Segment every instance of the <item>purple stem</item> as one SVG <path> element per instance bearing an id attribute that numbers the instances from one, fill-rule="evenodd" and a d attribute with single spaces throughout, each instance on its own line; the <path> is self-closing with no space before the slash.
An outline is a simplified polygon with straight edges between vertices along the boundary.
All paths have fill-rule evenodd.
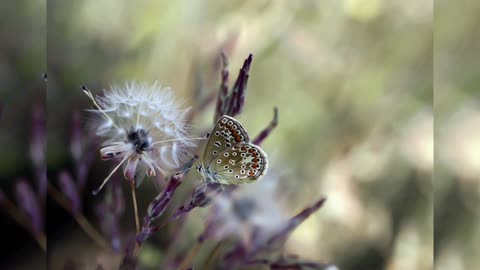
<path id="1" fill-rule="evenodd" d="M 272 120 L 268 126 L 263 130 L 260 133 L 253 141 L 253 144 L 260 145 L 270 134 L 273 130 L 278 124 L 278 108 L 276 107 L 274 107 L 274 115 Z"/>
<path id="2" fill-rule="evenodd" d="M 304 209 L 299 213 L 289 220 L 285 228 L 280 231 L 271 237 L 267 242 L 267 246 L 274 246 L 276 243 L 285 241 L 292 232 L 305 220 L 312 214 L 322 207 L 326 200 L 326 198 L 322 198 L 315 203 L 311 206 Z"/>

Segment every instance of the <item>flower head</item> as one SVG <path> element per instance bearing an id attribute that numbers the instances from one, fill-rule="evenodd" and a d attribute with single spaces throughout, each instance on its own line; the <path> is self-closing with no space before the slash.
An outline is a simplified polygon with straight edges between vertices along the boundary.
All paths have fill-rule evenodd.
<path id="1" fill-rule="evenodd" d="M 188 157 L 188 149 L 194 146 L 192 139 L 187 136 L 187 126 L 185 120 L 187 110 L 180 108 L 179 104 L 174 98 L 171 89 L 160 86 L 156 84 L 151 85 L 144 83 L 139 84 L 132 82 L 122 87 L 116 86 L 109 91 L 104 90 L 103 95 L 95 97 L 85 86 L 81 88 L 91 100 L 97 109 L 92 111 L 98 113 L 101 117 L 94 125 L 96 134 L 105 139 L 100 152 L 102 160 L 117 159 L 121 161 L 105 180 L 96 192 L 100 190 L 114 172 L 122 166 L 125 178 L 130 181 L 135 181 L 138 185 L 145 175 L 154 176 L 157 170 L 164 175 L 178 168 Z"/>

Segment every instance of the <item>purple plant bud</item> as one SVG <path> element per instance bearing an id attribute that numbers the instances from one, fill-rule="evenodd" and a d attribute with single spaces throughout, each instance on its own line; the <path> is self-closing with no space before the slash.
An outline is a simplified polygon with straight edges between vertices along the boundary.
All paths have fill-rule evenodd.
<path id="1" fill-rule="evenodd" d="M 34 233 L 40 233 L 43 229 L 43 216 L 41 210 L 40 205 L 30 185 L 23 178 L 17 182 L 15 187 L 17 202 L 20 208 L 25 212 L 28 217 L 31 226 Z"/>
<path id="2" fill-rule="evenodd" d="M 228 115 L 233 117 L 241 113 L 244 105 L 245 93 L 249 76 L 248 73 L 253 59 L 253 55 L 251 53 L 248 58 L 244 62 L 236 81 L 230 93 L 228 93 L 228 71 L 227 69 L 228 61 L 225 55 L 222 55 L 223 64 L 222 73 L 222 80 L 217 100 L 216 112 L 214 122 L 223 115 Z"/>
<path id="3" fill-rule="evenodd" d="M 274 110 L 274 116 L 272 120 L 268 126 L 263 130 L 260 133 L 253 141 L 253 144 L 260 145 L 269 135 L 278 124 L 278 108 L 275 107 Z"/>
<path id="4" fill-rule="evenodd" d="M 244 62 L 244 64 L 241 69 L 238 76 L 236 81 L 233 87 L 232 94 L 231 93 L 228 115 L 232 116 L 232 117 L 237 115 L 241 113 L 244 105 L 245 93 L 249 76 L 248 74 L 253 57 L 251 53 L 248 58 Z"/>
<path id="5" fill-rule="evenodd" d="M 201 207 L 205 207 L 210 205 L 213 201 L 213 198 L 217 195 L 223 191 L 223 187 L 221 184 L 217 183 L 210 183 L 204 182 L 195 188 L 192 194 L 191 204 L 195 206 Z"/>
<path id="6" fill-rule="evenodd" d="M 76 216 L 81 210 L 81 199 L 79 195 L 79 192 L 75 183 L 70 174 L 64 171 L 59 174 L 58 179 L 58 184 L 63 194 L 68 200 L 70 204 L 70 210 L 72 213 L 72 215 Z"/>
<path id="7" fill-rule="evenodd" d="M 161 216 L 166 209 L 174 193 L 178 187 L 182 183 L 181 180 L 184 174 L 178 174 L 171 177 L 166 187 L 150 204 L 147 210 L 149 220 L 153 220 Z"/>

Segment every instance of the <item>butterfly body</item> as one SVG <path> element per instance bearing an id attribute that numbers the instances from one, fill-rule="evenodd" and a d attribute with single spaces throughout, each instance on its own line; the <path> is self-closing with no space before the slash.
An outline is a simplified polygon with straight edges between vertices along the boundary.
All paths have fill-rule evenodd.
<path id="1" fill-rule="evenodd" d="M 225 115 L 219 118 L 207 141 L 201 165 L 196 168 L 203 176 L 205 182 L 216 182 L 222 184 L 238 184 L 251 182 L 256 180 L 265 174 L 268 167 L 268 162 L 266 153 L 258 146 L 251 143 L 248 135 L 240 122 L 231 117 Z"/>

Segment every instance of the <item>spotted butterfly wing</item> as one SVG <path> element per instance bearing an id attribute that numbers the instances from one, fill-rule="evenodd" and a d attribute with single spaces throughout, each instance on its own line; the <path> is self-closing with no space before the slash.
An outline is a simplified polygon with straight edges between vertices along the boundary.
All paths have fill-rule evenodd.
<path id="1" fill-rule="evenodd" d="M 249 136 L 241 124 L 234 118 L 225 115 L 220 117 L 211 133 L 204 152 L 203 159 L 204 164 L 203 171 L 204 176 L 207 181 L 215 181 L 224 184 L 236 184 L 254 181 L 265 173 L 267 168 L 267 156 L 260 147 L 250 143 Z"/>
<path id="2" fill-rule="evenodd" d="M 238 184 L 251 182 L 256 180 L 265 174 L 268 167 L 267 157 L 264 151 L 259 146 L 249 143 L 240 143 L 221 153 L 222 158 L 218 157 L 212 164 L 210 170 L 216 172 L 215 176 L 216 180 L 222 184 Z"/>
<path id="3" fill-rule="evenodd" d="M 247 143 L 250 141 L 249 137 L 247 133 L 241 124 L 235 119 L 226 115 L 224 115 L 218 119 L 210 135 L 205 148 L 203 156 L 203 160 L 204 164 L 208 167 L 215 158 L 219 156 L 219 154 L 237 144 L 241 142 Z"/>

